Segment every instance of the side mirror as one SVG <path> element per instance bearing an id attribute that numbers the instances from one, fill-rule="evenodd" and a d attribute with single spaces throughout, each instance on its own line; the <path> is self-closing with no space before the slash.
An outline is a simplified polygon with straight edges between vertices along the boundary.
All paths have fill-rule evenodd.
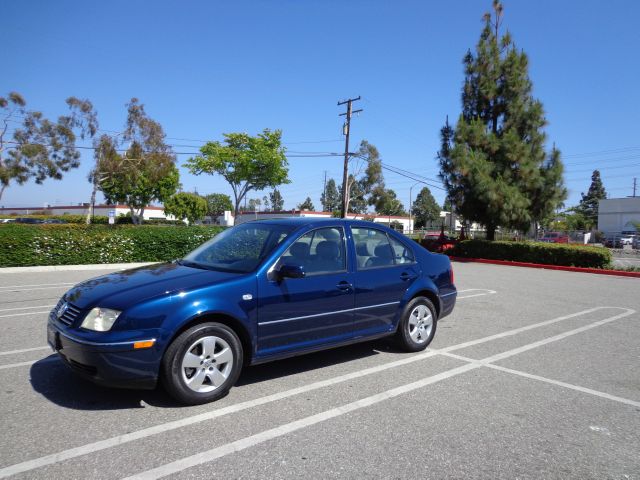
<path id="1" fill-rule="evenodd" d="M 278 276 L 280 279 L 287 278 L 304 278 L 306 274 L 305 275 L 304 267 L 300 265 L 282 265 L 278 271 Z"/>

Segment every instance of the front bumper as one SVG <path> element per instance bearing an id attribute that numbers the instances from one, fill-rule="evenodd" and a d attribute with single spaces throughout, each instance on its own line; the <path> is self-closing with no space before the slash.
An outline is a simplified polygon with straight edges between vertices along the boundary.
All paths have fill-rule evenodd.
<path id="1" fill-rule="evenodd" d="M 94 342 L 82 339 L 50 318 L 47 327 L 47 338 L 50 346 L 70 369 L 80 376 L 95 383 L 106 386 L 122 388 L 151 389 L 156 387 L 161 357 L 157 344 L 150 348 L 142 349 L 133 349 L 134 341 L 102 342 Z"/>

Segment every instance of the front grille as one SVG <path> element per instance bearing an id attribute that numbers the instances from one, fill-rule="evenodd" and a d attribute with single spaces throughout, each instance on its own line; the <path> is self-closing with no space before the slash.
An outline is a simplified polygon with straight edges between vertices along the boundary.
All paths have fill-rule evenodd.
<path id="1" fill-rule="evenodd" d="M 56 306 L 52 312 L 52 314 L 55 320 L 67 326 L 71 326 L 78 318 L 81 312 L 81 309 L 71 303 L 67 302 L 67 309 L 61 317 L 58 317 L 58 312 L 61 306 L 65 303 L 63 299 L 61 299 Z"/>

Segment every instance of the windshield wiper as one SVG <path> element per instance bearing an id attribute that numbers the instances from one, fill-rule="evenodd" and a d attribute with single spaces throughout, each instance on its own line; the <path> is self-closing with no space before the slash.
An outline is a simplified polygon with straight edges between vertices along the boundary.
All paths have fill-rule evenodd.
<path id="1" fill-rule="evenodd" d="M 204 269 L 209 269 L 209 268 L 202 264 L 190 260 L 182 259 L 178 259 L 180 260 L 176 260 L 176 263 L 180 265 L 193 268 Z"/>

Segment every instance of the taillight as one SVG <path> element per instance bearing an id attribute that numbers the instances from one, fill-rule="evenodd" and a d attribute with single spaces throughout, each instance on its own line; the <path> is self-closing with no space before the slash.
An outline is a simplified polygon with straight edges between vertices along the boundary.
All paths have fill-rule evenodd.
<path id="1" fill-rule="evenodd" d="M 454 273 L 452 265 L 450 263 L 450 281 L 451 285 L 454 285 Z"/>

